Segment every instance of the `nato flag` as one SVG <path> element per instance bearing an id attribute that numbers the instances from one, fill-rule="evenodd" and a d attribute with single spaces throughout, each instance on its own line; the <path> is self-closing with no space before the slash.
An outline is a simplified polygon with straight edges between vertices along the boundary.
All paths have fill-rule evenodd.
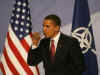
<path id="1" fill-rule="evenodd" d="M 74 12 L 73 15 L 72 30 L 72 36 L 76 38 L 80 42 L 80 46 L 84 55 L 84 59 L 86 66 L 85 73 L 84 71 L 83 75 L 98 75 L 98 69 L 97 60 L 96 51 L 94 39 L 93 34 L 92 26 L 90 16 L 88 4 L 88 0 L 75 0 Z"/>

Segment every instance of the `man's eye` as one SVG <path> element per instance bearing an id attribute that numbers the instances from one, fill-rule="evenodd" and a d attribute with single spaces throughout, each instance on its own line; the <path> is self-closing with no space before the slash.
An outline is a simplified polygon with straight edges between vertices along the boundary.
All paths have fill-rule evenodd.
<path id="1" fill-rule="evenodd" d="M 48 28 L 49 28 L 49 26 L 45 26 Z"/>
<path id="2" fill-rule="evenodd" d="M 43 27 L 49 28 L 51 26 L 47 25 L 43 25 Z"/>

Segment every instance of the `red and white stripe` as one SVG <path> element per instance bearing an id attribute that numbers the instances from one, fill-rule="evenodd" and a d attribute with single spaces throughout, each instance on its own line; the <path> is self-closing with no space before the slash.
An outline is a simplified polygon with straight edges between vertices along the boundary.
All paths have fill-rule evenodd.
<path id="1" fill-rule="evenodd" d="M 30 67 L 27 63 L 27 59 L 28 51 L 32 43 L 31 36 L 31 34 L 30 34 L 24 38 L 20 41 L 16 36 L 13 31 L 10 25 L 9 24 L 9 29 L 7 34 L 7 38 L 6 39 L 4 48 L 3 53 L 1 57 L 0 67 L 2 72 L 3 72 L 3 75 L 39 75 L 39 71 L 38 66 L 34 67 L 36 66 L 33 67 Z"/>

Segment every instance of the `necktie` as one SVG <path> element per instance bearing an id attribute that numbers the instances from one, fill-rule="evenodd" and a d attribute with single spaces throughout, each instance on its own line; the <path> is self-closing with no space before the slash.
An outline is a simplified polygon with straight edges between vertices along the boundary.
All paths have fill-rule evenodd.
<path id="1" fill-rule="evenodd" d="M 54 62 L 55 56 L 55 49 L 54 40 L 51 40 L 51 61 Z"/>

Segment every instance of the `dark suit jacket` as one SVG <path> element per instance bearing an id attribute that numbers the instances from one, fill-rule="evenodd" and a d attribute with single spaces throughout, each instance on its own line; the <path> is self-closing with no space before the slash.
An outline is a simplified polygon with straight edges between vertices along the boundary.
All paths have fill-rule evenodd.
<path id="1" fill-rule="evenodd" d="M 30 49 L 28 55 L 27 62 L 30 66 L 34 66 L 38 64 L 39 62 L 43 61 L 45 70 L 45 75 L 82 75 L 82 73 L 84 69 L 84 65 L 83 56 L 80 48 L 79 45 L 78 41 L 74 38 L 67 36 L 61 33 L 57 46 L 55 57 L 55 62 L 53 63 L 51 63 L 51 59 L 50 57 L 51 53 L 49 52 L 51 52 L 49 46 L 50 48 L 50 39 L 45 38 L 40 41 L 40 46 L 39 44 L 38 48 L 34 49 L 35 50 Z"/>

